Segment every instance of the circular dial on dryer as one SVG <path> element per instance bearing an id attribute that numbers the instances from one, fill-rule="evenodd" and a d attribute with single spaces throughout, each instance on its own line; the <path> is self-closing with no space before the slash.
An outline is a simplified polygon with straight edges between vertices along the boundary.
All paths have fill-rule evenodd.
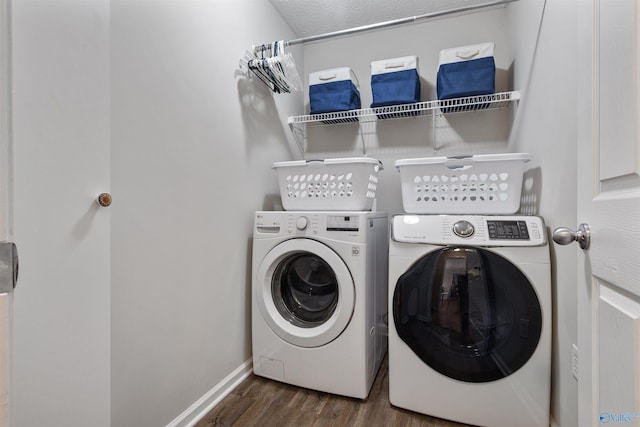
<path id="1" fill-rule="evenodd" d="M 457 236 L 465 238 L 470 237 L 474 234 L 475 230 L 471 223 L 465 220 L 461 220 L 456 222 L 453 226 L 453 231 Z"/>

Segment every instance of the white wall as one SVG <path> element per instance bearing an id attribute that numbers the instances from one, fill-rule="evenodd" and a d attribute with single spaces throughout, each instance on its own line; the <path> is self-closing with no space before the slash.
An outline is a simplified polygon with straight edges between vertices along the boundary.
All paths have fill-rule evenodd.
<path id="1" fill-rule="evenodd" d="M 576 66 L 577 41 L 576 10 L 575 0 L 547 0 L 538 45 L 528 88 L 520 107 L 521 120 L 515 131 L 512 150 L 530 152 L 535 158 L 533 170 L 529 175 L 535 182 L 537 197 L 537 210 L 545 219 L 549 232 L 560 225 L 575 228 L 580 221 L 576 217 L 576 189 L 577 165 L 575 160 L 577 119 L 576 101 L 577 97 L 575 76 L 579 71 Z M 572 377 L 571 368 L 572 344 L 577 343 L 576 271 L 577 251 L 556 251 L 552 242 L 553 285 L 554 315 L 552 390 L 551 412 L 557 425 L 561 427 L 577 426 L 577 381 Z"/>
<path id="2" fill-rule="evenodd" d="M 238 73 L 238 63 L 245 50 L 256 44 L 293 36 L 270 4 L 265 1 L 187 1 L 183 0 L 149 1 L 115 0 L 111 2 L 112 154 L 113 224 L 112 245 L 112 425 L 137 427 L 166 425 L 251 357 L 250 322 L 250 264 L 253 211 L 273 208 L 277 198 L 277 181 L 270 163 L 291 158 L 289 134 L 284 116 L 302 112 L 301 95 L 271 95 L 261 82 Z"/>
<path id="3" fill-rule="evenodd" d="M 13 48 L 14 214 L 15 240 L 19 247 L 20 263 L 19 284 L 15 291 L 12 408 L 16 426 L 95 427 L 110 425 L 110 363 L 109 352 L 110 304 L 109 249 L 110 227 L 109 210 L 99 209 L 94 200 L 98 193 L 109 190 L 109 4 L 107 0 L 67 0 L 63 1 L 17 0 L 12 3 Z"/>

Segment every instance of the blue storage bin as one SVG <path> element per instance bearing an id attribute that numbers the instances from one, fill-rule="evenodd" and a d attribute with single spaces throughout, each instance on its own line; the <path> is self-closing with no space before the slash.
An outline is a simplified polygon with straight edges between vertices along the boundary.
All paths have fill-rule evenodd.
<path id="1" fill-rule="evenodd" d="M 352 110 L 361 108 L 361 102 L 357 77 L 349 67 L 337 68 L 310 73 L 309 78 L 309 90 L 310 114 L 319 114 Z"/>
<path id="2" fill-rule="evenodd" d="M 494 56 L 494 43 L 485 43 L 481 44 L 442 50 L 440 54 L 439 67 L 437 75 L 437 96 L 439 100 L 471 96 L 491 94 L 495 93 L 495 74 L 496 70 Z"/>
<path id="3" fill-rule="evenodd" d="M 372 108 L 379 107 L 403 104 L 415 103 L 420 101 L 420 79 L 418 69 L 418 58 L 414 56 L 403 57 L 371 62 L 371 85 L 373 101 L 371 105 Z"/>

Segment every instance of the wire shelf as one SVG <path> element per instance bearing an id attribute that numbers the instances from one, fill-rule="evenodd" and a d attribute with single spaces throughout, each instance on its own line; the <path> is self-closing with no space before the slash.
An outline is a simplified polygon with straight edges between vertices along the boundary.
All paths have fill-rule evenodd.
<path id="1" fill-rule="evenodd" d="M 512 91 L 493 94 L 441 100 L 435 100 L 415 103 L 328 113 L 309 115 L 289 116 L 288 123 L 303 158 L 305 151 L 308 127 L 349 124 L 355 124 L 360 126 L 359 131 L 362 147 L 362 154 L 366 154 L 362 125 L 388 119 L 400 119 L 424 116 L 430 117 L 433 135 L 434 152 L 437 148 L 436 141 L 436 126 L 437 118 L 452 114 L 488 110 L 502 109 L 514 104 L 520 100 L 521 96 L 520 91 Z"/>
<path id="2" fill-rule="evenodd" d="M 363 123 L 381 120 L 411 117 L 437 114 L 441 113 L 446 114 L 453 113 L 504 108 L 520 99 L 520 92 L 515 91 L 494 94 L 442 100 L 437 100 L 415 103 L 338 112 L 309 115 L 291 116 L 288 120 L 289 125 L 313 125 L 317 126 L 350 123 Z"/>

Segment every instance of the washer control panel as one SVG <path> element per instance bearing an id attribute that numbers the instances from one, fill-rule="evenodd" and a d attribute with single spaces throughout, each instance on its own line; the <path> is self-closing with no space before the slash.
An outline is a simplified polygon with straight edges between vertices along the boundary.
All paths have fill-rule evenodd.
<path id="1" fill-rule="evenodd" d="M 437 244 L 447 245 L 454 244 L 462 244 L 480 246 L 540 246 L 547 243 L 545 226 L 542 218 L 535 216 L 519 216 L 515 215 L 507 216 L 457 215 L 415 215 L 405 214 L 392 217 L 392 239 L 401 242 Z"/>
<path id="2" fill-rule="evenodd" d="M 387 222 L 387 214 L 382 212 L 365 212 L 355 211 L 333 212 L 305 211 L 257 211 L 255 215 L 254 230 L 254 238 L 268 238 L 280 236 L 285 236 L 293 238 L 303 237 L 312 238 L 333 238 L 353 242 L 359 242 L 366 239 L 374 225 L 374 220 L 379 221 L 383 219 Z"/>
<path id="3" fill-rule="evenodd" d="M 347 215 L 335 215 L 331 214 L 327 216 L 327 222 L 326 227 L 328 231 L 348 231 L 355 232 L 359 231 L 360 227 L 360 220 L 357 216 Z"/>
<path id="4" fill-rule="evenodd" d="M 284 230 L 289 234 L 299 234 L 299 233 L 311 235 L 317 235 L 320 228 L 320 220 L 318 215 L 310 214 L 304 214 L 302 215 L 286 215 L 285 226 Z"/>

